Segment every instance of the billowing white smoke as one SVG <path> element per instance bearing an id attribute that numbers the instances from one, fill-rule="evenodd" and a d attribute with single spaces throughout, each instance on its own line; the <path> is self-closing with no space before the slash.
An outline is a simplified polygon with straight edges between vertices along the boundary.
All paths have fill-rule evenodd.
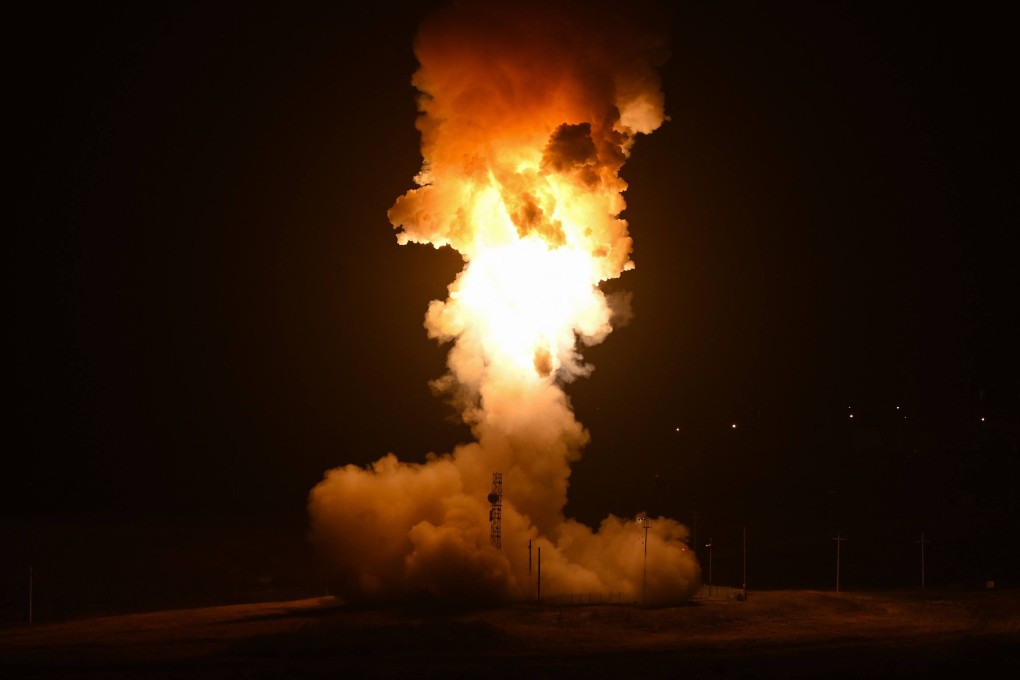
<path id="1" fill-rule="evenodd" d="M 663 43 L 652 33 L 627 26 L 620 7 L 596 3 L 503 5 L 461 2 L 448 5 L 423 23 L 414 46 L 421 66 L 412 79 L 420 91 L 423 167 L 417 187 L 398 199 L 389 214 L 401 242 L 454 247 L 467 262 L 445 301 L 432 302 L 424 322 L 431 338 L 450 343 L 449 373 L 434 383 L 456 403 L 477 440 L 444 455 L 430 454 L 423 464 L 403 463 L 390 453 L 367 468 L 348 466 L 330 470 L 310 494 L 311 539 L 331 573 L 336 594 L 352 602 L 428 597 L 483 603 L 533 598 L 536 586 L 526 546 L 542 549 L 542 593 L 609 593 L 655 605 L 688 600 L 699 583 L 699 565 L 687 545 L 687 528 L 672 520 L 657 517 L 648 533 L 647 566 L 642 545 L 646 532 L 632 520 L 608 516 L 596 530 L 564 517 L 571 463 L 577 460 L 589 434 L 575 418 L 562 384 L 590 372 L 576 345 L 600 343 L 612 329 L 613 313 L 597 284 L 633 267 L 627 221 L 620 218 L 626 184 L 618 175 L 637 135 L 653 132 L 663 121 L 663 101 L 655 68 L 664 57 Z M 503 473 L 502 549 L 490 545 L 489 494 L 494 470 Z"/>

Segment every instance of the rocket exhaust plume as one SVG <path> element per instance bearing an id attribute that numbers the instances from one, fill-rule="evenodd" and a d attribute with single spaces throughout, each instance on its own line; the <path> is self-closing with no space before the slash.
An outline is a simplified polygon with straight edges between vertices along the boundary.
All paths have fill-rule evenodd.
<path id="1" fill-rule="evenodd" d="M 596 530 L 564 517 L 571 463 L 577 460 L 589 434 L 575 418 L 562 385 L 591 372 L 578 347 L 599 343 L 612 331 L 613 311 L 599 284 L 633 267 L 620 171 L 638 134 L 652 133 L 665 119 L 657 67 L 665 57 L 665 42 L 650 31 L 626 24 L 623 7 L 590 2 L 573 4 L 453 2 L 423 21 L 415 41 L 423 163 L 416 187 L 397 199 L 388 214 L 401 245 L 416 243 L 456 249 L 466 262 L 444 301 L 431 302 L 424 321 L 429 337 L 450 345 L 447 374 L 433 383 L 457 405 L 477 440 L 442 455 L 429 453 L 424 463 L 405 463 L 390 453 L 366 468 L 350 465 L 328 471 L 309 496 L 310 538 L 330 572 L 335 594 L 349 601 L 384 601 L 421 597 L 488 603 L 529 599 L 536 593 L 527 545 L 543 548 L 543 593 L 603 593 L 656 605 L 688 600 L 699 584 L 699 565 L 686 543 L 689 531 L 676 521 L 658 517 L 647 533 L 634 520 L 608 516 Z M 490 544 L 488 499 L 493 471 L 503 472 L 502 549 Z M 642 543 L 648 537 L 647 572 Z"/>

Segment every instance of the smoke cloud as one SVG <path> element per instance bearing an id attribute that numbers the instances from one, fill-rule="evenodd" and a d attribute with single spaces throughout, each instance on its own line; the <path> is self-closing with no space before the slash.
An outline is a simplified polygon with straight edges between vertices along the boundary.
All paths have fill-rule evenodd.
<path id="1" fill-rule="evenodd" d="M 466 262 L 444 301 L 432 301 L 424 318 L 428 337 L 449 345 L 448 372 L 432 385 L 454 403 L 477 440 L 443 455 L 429 454 L 424 463 L 401 462 L 390 453 L 366 468 L 351 465 L 330 470 L 309 495 L 310 537 L 331 575 L 336 594 L 350 601 L 406 600 L 424 596 L 480 603 L 515 601 L 535 597 L 537 547 L 542 549 L 542 594 L 612 594 L 654 605 L 688 600 L 700 582 L 698 564 L 687 544 L 688 528 L 668 518 L 656 518 L 647 533 L 647 565 L 644 555 L 645 530 L 632 519 L 609 516 L 595 530 L 563 516 L 571 469 L 590 436 L 572 413 L 564 384 L 590 373 L 579 348 L 602 342 L 616 324 L 629 320 L 629 298 L 606 299 L 598 284 L 633 268 L 620 171 L 638 135 L 652 133 L 665 119 L 658 70 L 666 55 L 663 39 L 627 16 L 638 4 L 453 2 L 423 21 L 414 46 L 420 65 L 411 82 L 418 88 L 423 164 L 416 187 L 397 199 L 388 214 L 400 242 L 456 248 Z M 489 493 L 494 471 L 503 472 L 502 548 L 490 544 Z"/>

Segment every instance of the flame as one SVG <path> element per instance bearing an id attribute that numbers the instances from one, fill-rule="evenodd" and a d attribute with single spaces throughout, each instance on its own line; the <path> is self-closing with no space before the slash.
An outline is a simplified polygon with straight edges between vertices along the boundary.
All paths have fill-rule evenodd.
<path id="1" fill-rule="evenodd" d="M 488 372 L 525 381 L 539 380 L 552 381 L 563 369 L 576 374 L 579 370 L 575 348 L 575 333 L 592 340 L 604 336 L 609 330 L 609 308 L 602 293 L 598 290 L 596 268 L 592 258 L 583 250 L 566 246 L 552 247 L 540 237 L 528 236 L 479 252 L 450 288 L 448 302 L 434 302 L 429 309 L 426 325 L 433 330 L 433 335 L 444 340 L 467 334 L 475 335 Z"/>
<path id="2" fill-rule="evenodd" d="M 653 32 L 625 22 L 601 5 L 529 3 L 508 8 L 490 2 L 448 4 L 423 23 L 415 42 L 423 163 L 414 188 L 398 198 L 388 213 L 401 245 L 413 243 L 455 248 L 466 263 L 445 299 L 431 302 L 424 321 L 429 337 L 450 344 L 449 373 L 433 384 L 454 399 L 478 441 L 442 455 L 430 454 L 424 464 L 401 463 L 390 454 L 367 469 L 350 466 L 330 471 L 309 497 L 313 539 L 336 571 L 337 587 L 347 598 L 401 596 L 423 591 L 448 596 L 503 599 L 525 597 L 535 585 L 522 549 L 500 551 L 489 545 L 486 498 L 491 472 L 504 471 L 503 546 L 521 546 L 533 541 L 544 548 L 544 574 L 563 591 L 635 593 L 644 589 L 644 565 L 637 564 L 645 537 L 628 521 L 609 516 L 596 532 L 563 516 L 570 471 L 589 435 L 572 414 L 563 384 L 590 372 L 578 346 L 600 343 L 612 331 L 613 313 L 599 284 L 634 267 L 623 196 L 628 184 L 618 175 L 638 135 L 652 133 L 665 119 L 656 66 L 663 57 L 664 42 Z M 698 565 L 684 545 L 687 529 L 673 520 L 659 519 L 652 525 L 648 589 L 661 601 L 687 598 L 697 585 Z"/>

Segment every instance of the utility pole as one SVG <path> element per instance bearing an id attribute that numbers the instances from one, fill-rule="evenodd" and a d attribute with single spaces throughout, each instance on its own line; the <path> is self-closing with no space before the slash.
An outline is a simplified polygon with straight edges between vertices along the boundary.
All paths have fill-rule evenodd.
<path id="1" fill-rule="evenodd" d="M 743 596 L 745 603 L 747 600 L 747 550 L 746 525 L 742 527 L 743 558 L 743 576 L 742 580 L 743 592 Z"/>
<path id="2" fill-rule="evenodd" d="M 696 547 L 698 544 L 698 521 L 701 514 L 697 511 L 692 512 L 693 526 L 692 545 Z"/>
<path id="3" fill-rule="evenodd" d="M 921 590 L 926 591 L 925 578 L 925 544 L 931 541 L 929 541 L 924 538 L 924 533 L 922 529 L 920 540 L 914 542 L 920 544 L 921 548 Z"/>
<path id="4" fill-rule="evenodd" d="M 538 546 L 537 551 L 537 598 L 536 602 L 539 607 L 541 606 L 541 548 L 542 547 Z"/>
<path id="5" fill-rule="evenodd" d="M 836 541 L 837 550 L 836 569 L 836 592 L 840 592 L 840 544 L 847 539 L 840 536 L 839 532 L 837 530 L 837 536 L 832 539 L 832 540 Z"/>
<path id="6" fill-rule="evenodd" d="M 642 595 L 641 599 L 643 607 L 646 604 L 647 565 L 648 539 L 648 531 L 652 523 L 650 519 L 646 516 L 642 515 L 638 520 L 644 529 L 644 557 L 643 572 Z"/>
<path id="7" fill-rule="evenodd" d="M 713 586 L 712 573 L 712 538 L 710 536 L 709 542 L 705 546 L 709 551 L 709 594 L 711 598 Z"/>

